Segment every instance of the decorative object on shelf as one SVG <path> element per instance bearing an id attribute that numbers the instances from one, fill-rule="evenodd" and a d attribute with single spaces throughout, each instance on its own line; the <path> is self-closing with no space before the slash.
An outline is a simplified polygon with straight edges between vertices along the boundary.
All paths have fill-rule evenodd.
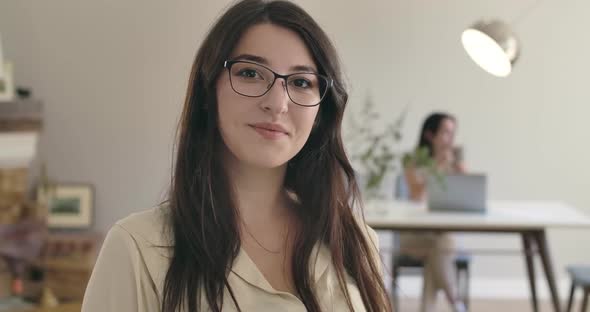
<path id="1" fill-rule="evenodd" d="M 38 188 L 38 201 L 44 204 L 47 210 L 47 219 L 49 228 L 72 229 L 80 229 L 89 228 L 92 223 L 94 198 L 93 186 L 86 184 L 55 184 L 51 183 Z"/>
<path id="2" fill-rule="evenodd" d="M 12 224 L 20 221 L 23 211 L 26 194 L 27 180 L 28 171 L 27 168 L 0 168 L 0 224 Z"/>
<path id="3" fill-rule="evenodd" d="M 10 296 L 17 297 L 23 297 L 25 292 L 24 283 L 27 271 L 29 266 L 37 261 L 42 249 L 42 244 L 47 233 L 44 221 L 40 220 L 29 219 L 27 220 L 18 222 L 14 224 L 0 225 L 0 261 L 6 264 L 9 272 L 9 280 L 11 281 L 10 290 Z"/>
<path id="4" fill-rule="evenodd" d="M 48 210 L 49 198 L 54 197 L 55 193 L 55 184 L 49 177 L 47 171 L 47 165 L 43 162 L 41 162 L 40 169 L 40 173 L 38 181 L 36 186 L 37 188 L 37 196 L 36 200 L 38 205 L 37 215 L 41 218 L 48 220 Z"/>
<path id="5" fill-rule="evenodd" d="M 59 305 L 59 301 L 50 288 L 46 286 L 47 287 L 43 287 L 42 293 L 39 304 L 41 308 L 53 308 Z"/>
<path id="6" fill-rule="evenodd" d="M 394 172 L 399 169 L 399 162 L 402 154 L 396 148 L 402 138 L 401 128 L 406 115 L 407 108 L 391 123 L 387 123 L 383 131 L 376 130 L 375 127 L 379 118 L 379 113 L 375 112 L 374 104 L 370 96 L 366 100 L 357 120 L 352 114 L 350 119 L 352 133 L 348 138 L 354 145 L 355 150 L 352 151 L 351 156 L 352 162 L 360 164 L 360 186 L 364 196 L 369 199 L 382 199 L 387 198 L 389 193 L 393 194 L 393 188 L 385 190 L 382 186 L 383 181 L 388 174 Z"/>
<path id="7" fill-rule="evenodd" d="M 5 74 L 4 65 L 4 61 L 2 45 L 2 37 L 0 32 L 0 80 L 2 80 L 4 78 Z"/>
<path id="8" fill-rule="evenodd" d="M 58 303 L 82 301 L 86 286 L 89 280 L 104 236 L 98 232 L 83 230 L 50 230 L 46 236 L 40 254 L 34 263 L 31 272 L 25 280 L 23 297 L 29 300 L 39 302 L 43 306 L 44 295 L 48 305 L 52 305 L 54 298 Z"/>
<path id="9" fill-rule="evenodd" d="M 14 224 L 23 220 L 32 219 L 36 219 L 38 216 L 37 212 L 38 210 L 37 203 L 27 198 L 28 170 L 27 168 L 4 168 L 0 167 L 0 225 L 9 225 Z M 42 219 L 44 218 L 42 217 L 37 219 Z"/>
<path id="10" fill-rule="evenodd" d="M 0 35 L 0 102 L 4 102 L 11 101 L 14 97 L 13 69 L 12 64 L 5 61 L 3 55 L 1 33 Z"/>
<path id="11" fill-rule="evenodd" d="M 84 294 L 85 288 L 90 278 L 102 239 L 101 235 L 95 232 L 87 231 L 50 232 L 41 256 L 41 263 L 44 273 L 44 288 L 51 289 L 52 293 L 60 300 L 81 300 Z"/>
<path id="12" fill-rule="evenodd" d="M 28 99 L 32 97 L 32 92 L 30 88 L 16 86 L 16 95 L 17 95 L 19 99 L 24 100 Z"/>
<path id="13" fill-rule="evenodd" d="M 14 100 L 14 90 L 13 71 L 13 67 L 12 63 L 8 62 L 4 62 L 3 67 L 4 71 L 4 74 L 2 78 L 0 78 L 0 102 L 8 102 Z M 1 59 L 0 62 L 3 62 Z"/>
<path id="14" fill-rule="evenodd" d="M 34 261 L 40 253 L 43 242 L 47 232 L 42 220 L 29 219 L 17 223 L 0 226 L 0 256 L 6 258 L 13 260 L 20 260 L 28 262 Z"/>

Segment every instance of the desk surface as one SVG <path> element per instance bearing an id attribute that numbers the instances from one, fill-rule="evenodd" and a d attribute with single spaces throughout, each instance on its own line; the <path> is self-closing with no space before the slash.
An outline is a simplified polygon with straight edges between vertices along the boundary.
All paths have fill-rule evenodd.
<path id="1" fill-rule="evenodd" d="M 549 228 L 590 228 L 590 215 L 562 202 L 542 201 L 489 201 L 487 212 L 483 214 L 459 212 L 429 212 L 425 204 L 403 201 L 371 201 L 365 204 L 365 214 L 366 222 L 375 229 L 422 230 L 488 231 L 514 231 L 543 230 Z"/>

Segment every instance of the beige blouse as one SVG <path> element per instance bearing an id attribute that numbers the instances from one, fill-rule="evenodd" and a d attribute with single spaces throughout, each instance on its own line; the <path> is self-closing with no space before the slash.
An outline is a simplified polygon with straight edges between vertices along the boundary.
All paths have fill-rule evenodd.
<path id="1" fill-rule="evenodd" d="M 82 311 L 87 312 L 123 311 L 128 312 L 138 311 L 145 312 L 160 311 L 165 276 L 169 265 L 169 254 L 171 241 L 163 232 L 163 226 L 166 219 L 167 207 L 158 207 L 147 211 L 133 214 L 117 223 L 108 233 L 101 250 L 85 294 Z M 286 311 L 306 311 L 304 304 L 292 294 L 274 290 L 244 250 L 240 249 L 239 253 L 233 264 L 228 281 L 243 312 Z M 329 249 L 324 245 L 318 244 L 314 250 L 315 261 L 313 269 L 315 281 L 316 292 L 322 311 L 347 311 L 347 306 L 342 292 L 339 288 L 335 271 L 332 264 Z M 352 278 L 347 275 L 346 284 L 355 311 L 366 311 L 358 289 Z M 223 307 L 223 311 L 238 311 L 226 290 Z M 378 242 L 376 234 L 373 230 L 367 227 L 376 252 Z M 202 299 L 200 311 L 208 311 L 206 300 Z"/>

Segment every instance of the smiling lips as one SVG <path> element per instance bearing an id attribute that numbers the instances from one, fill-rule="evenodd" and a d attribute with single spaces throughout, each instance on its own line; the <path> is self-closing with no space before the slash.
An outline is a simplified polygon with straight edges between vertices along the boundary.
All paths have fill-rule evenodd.
<path id="1" fill-rule="evenodd" d="M 276 140 L 285 137 L 289 135 L 288 131 L 285 128 L 278 124 L 270 123 L 256 123 L 248 125 L 253 128 L 256 132 L 266 139 L 272 140 Z"/>

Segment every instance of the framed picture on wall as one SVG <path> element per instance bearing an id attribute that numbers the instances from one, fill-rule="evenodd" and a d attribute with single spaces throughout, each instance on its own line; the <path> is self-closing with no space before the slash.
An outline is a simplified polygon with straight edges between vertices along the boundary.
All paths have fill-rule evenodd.
<path id="1" fill-rule="evenodd" d="M 94 205 L 94 190 L 92 186 L 87 184 L 54 184 L 48 191 L 44 192 L 39 188 L 38 198 L 42 198 L 47 197 L 43 200 L 47 203 L 47 218 L 49 227 L 59 229 L 83 229 L 88 228 L 92 225 Z"/>

